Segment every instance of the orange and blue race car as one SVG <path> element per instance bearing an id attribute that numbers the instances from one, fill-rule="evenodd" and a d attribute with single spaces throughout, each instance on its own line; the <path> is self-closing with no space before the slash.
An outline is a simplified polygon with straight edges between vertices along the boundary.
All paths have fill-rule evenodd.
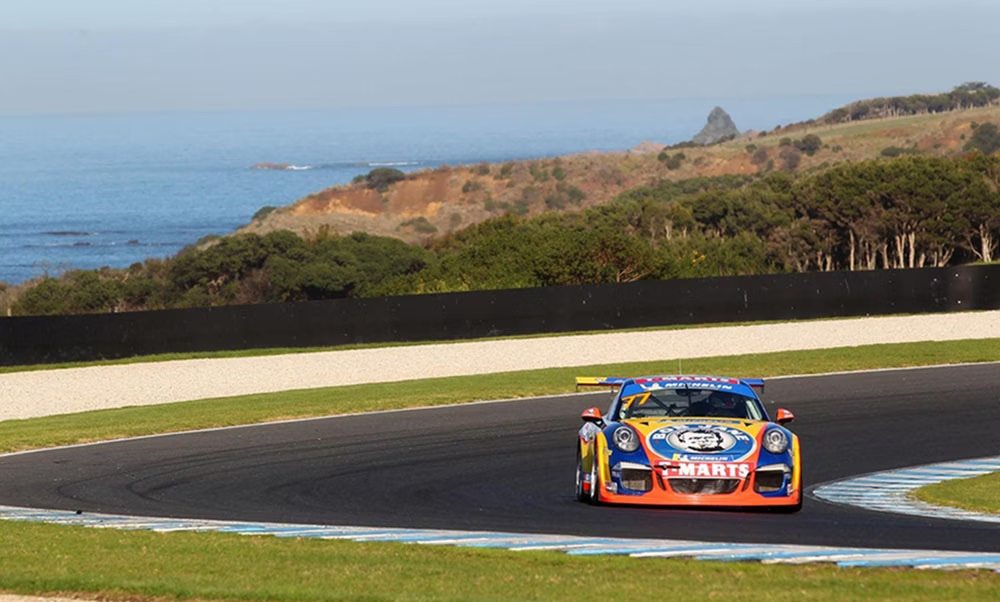
<path id="1" fill-rule="evenodd" d="M 583 412 L 577 448 L 576 493 L 579 500 L 591 503 L 685 506 L 770 507 L 793 513 L 802 507 L 800 449 L 799 438 L 785 427 L 794 417 L 790 411 L 778 409 L 773 423 L 756 391 L 763 390 L 763 380 L 702 376 L 650 376 L 633 378 L 611 377 L 577 377 L 577 386 L 611 387 L 616 390 L 606 416 L 596 406 Z"/>

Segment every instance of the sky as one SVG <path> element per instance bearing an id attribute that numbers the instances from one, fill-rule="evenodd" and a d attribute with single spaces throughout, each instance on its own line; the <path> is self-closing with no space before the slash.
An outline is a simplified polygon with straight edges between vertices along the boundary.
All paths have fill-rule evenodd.
<path id="1" fill-rule="evenodd" d="M 142 111 L 274 109 L 623 100 L 652 100 L 819 95 L 878 96 L 945 91 L 968 80 L 1000 85 L 1000 53 L 995 44 L 995 24 L 1000 22 L 1000 2 L 993 0 L 275 0 L 0 0 L 0 114 Z"/>

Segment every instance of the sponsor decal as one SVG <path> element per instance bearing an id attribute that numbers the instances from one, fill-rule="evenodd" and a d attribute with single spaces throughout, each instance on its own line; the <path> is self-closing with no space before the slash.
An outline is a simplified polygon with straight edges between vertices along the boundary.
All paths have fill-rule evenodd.
<path id="1" fill-rule="evenodd" d="M 743 479 L 747 478 L 752 470 L 752 463 L 686 462 L 668 462 L 661 466 L 663 476 L 667 478 L 716 478 Z"/>
<path id="2" fill-rule="evenodd" d="M 636 384 L 643 390 L 648 391 L 674 389 L 685 389 L 689 388 L 698 389 L 726 391 L 731 391 L 735 387 L 731 384 L 704 382 L 690 383 L 682 382 L 637 382 Z"/>
<path id="3" fill-rule="evenodd" d="M 664 427 L 653 431 L 647 438 L 648 448 L 663 458 L 691 462 L 734 462 L 744 459 L 756 450 L 756 441 L 749 433 L 734 427 L 718 424 L 691 423 Z"/>
<path id="4" fill-rule="evenodd" d="M 700 383 L 704 382 L 719 383 L 738 384 L 739 380 L 735 379 L 706 376 L 668 376 L 666 377 L 656 377 L 635 379 L 635 382 L 640 384 L 645 383 L 666 382 L 670 381 L 687 383 L 696 382 Z"/>

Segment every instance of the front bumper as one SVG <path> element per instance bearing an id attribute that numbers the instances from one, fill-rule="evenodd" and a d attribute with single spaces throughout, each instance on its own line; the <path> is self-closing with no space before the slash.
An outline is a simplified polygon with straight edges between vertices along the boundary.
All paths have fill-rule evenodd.
<path id="1" fill-rule="evenodd" d="M 744 464 L 715 464 L 712 471 L 691 471 L 668 466 L 652 466 L 626 462 L 622 462 L 610 467 L 604 466 L 600 487 L 600 500 L 605 503 L 639 505 L 743 507 L 766 506 L 795 506 L 801 499 L 801 476 L 796 464 L 781 464 L 752 468 Z"/>

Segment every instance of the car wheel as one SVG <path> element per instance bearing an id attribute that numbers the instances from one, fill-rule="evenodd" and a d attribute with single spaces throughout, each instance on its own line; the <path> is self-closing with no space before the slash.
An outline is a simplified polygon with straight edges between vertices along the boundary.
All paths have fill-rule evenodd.
<path id="1" fill-rule="evenodd" d="M 589 497 L 588 493 L 584 491 L 583 466 L 582 465 L 582 456 L 579 449 L 577 451 L 576 480 L 576 497 L 578 501 L 583 502 L 589 501 Z"/>
<path id="2" fill-rule="evenodd" d="M 599 479 L 598 460 L 595 454 L 594 462 L 593 460 L 590 473 L 590 489 L 587 501 L 593 505 L 598 505 L 601 503 L 600 496 L 600 486 Z"/>

